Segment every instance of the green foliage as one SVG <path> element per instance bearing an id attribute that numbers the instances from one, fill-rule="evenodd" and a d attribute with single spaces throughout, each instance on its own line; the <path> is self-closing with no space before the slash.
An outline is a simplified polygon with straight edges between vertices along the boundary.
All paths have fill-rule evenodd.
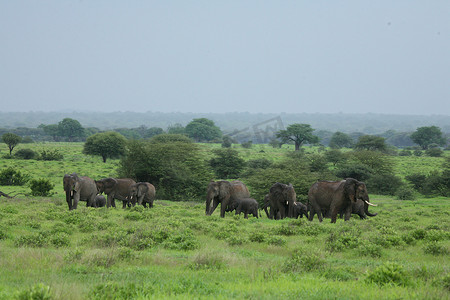
<path id="1" fill-rule="evenodd" d="M 3 143 L 7 144 L 7 145 L 9 149 L 9 154 L 12 155 L 12 152 L 16 145 L 20 143 L 22 139 L 21 137 L 15 134 L 11 133 L 6 133 L 2 135 L 2 139 Z"/>
<path id="2" fill-rule="evenodd" d="M 233 141 L 231 137 L 227 135 L 226 135 L 222 137 L 222 145 L 221 143 L 222 148 L 231 148 Z"/>
<path id="3" fill-rule="evenodd" d="M 17 159 L 23 159 L 27 160 L 29 159 L 33 159 L 37 158 L 37 153 L 34 151 L 33 150 L 24 148 L 17 151 L 16 152 L 14 156 Z"/>
<path id="4" fill-rule="evenodd" d="M 437 148 L 430 148 L 425 151 L 425 153 L 427 156 L 434 157 L 439 157 L 443 156 L 444 152 L 444 151 L 439 148 L 435 147 Z"/>
<path id="5" fill-rule="evenodd" d="M 354 142 L 352 138 L 349 135 L 338 131 L 333 134 L 330 140 L 329 146 L 333 149 L 347 148 L 351 148 L 353 146 Z"/>
<path id="6" fill-rule="evenodd" d="M 279 138 L 282 143 L 286 143 L 293 142 L 295 145 L 295 149 L 297 152 L 304 143 L 314 144 L 319 142 L 319 138 L 311 133 L 315 130 L 308 124 L 300 124 L 296 123 L 288 126 L 286 130 L 281 130 L 276 133 L 277 138 Z"/>
<path id="7" fill-rule="evenodd" d="M 193 120 L 185 126 L 185 133 L 196 141 L 199 142 L 205 142 L 220 139 L 222 135 L 220 128 L 215 125 L 213 121 L 205 118 L 198 118 Z"/>
<path id="8" fill-rule="evenodd" d="M 325 154 L 324 153 L 326 160 L 331 163 L 335 166 L 340 163 L 344 163 L 346 159 L 346 157 L 344 153 L 337 149 L 333 149 L 326 151 Z"/>
<path id="9" fill-rule="evenodd" d="M 51 290 L 50 286 L 39 283 L 18 293 L 17 298 L 19 300 L 49 300 L 54 299 L 54 296 Z"/>
<path id="10" fill-rule="evenodd" d="M 385 138 L 377 136 L 369 135 L 364 135 L 359 137 L 357 142 L 354 147 L 356 149 L 360 150 L 377 151 L 381 151 L 383 152 L 387 150 L 387 146 L 385 142 Z"/>
<path id="11" fill-rule="evenodd" d="M 342 179 L 347 178 L 353 178 L 364 182 L 368 180 L 372 175 L 372 169 L 365 165 L 360 163 L 356 164 L 348 163 L 350 164 L 345 164 L 338 166 L 338 167 L 334 172 L 337 177 Z"/>
<path id="12" fill-rule="evenodd" d="M 118 158 L 125 154 L 127 141 L 126 138 L 119 133 L 112 131 L 95 134 L 87 138 L 83 149 L 83 153 L 88 155 L 101 156 L 104 162 L 106 162 L 107 158 Z"/>
<path id="13" fill-rule="evenodd" d="M 380 266 L 379 266 L 369 273 L 366 279 L 367 282 L 376 284 L 382 286 L 389 284 L 397 285 L 402 286 L 406 286 L 411 284 L 410 276 L 403 267 L 402 265 L 396 263 L 388 262 Z"/>
<path id="14" fill-rule="evenodd" d="M 57 150 L 56 149 L 52 150 L 50 149 L 48 150 L 44 149 L 40 152 L 39 153 L 39 158 L 40 160 L 49 161 L 59 161 L 63 160 L 64 156 Z"/>
<path id="15" fill-rule="evenodd" d="M 187 143 L 191 143 L 194 141 L 185 135 L 181 134 L 167 133 L 169 134 L 161 134 L 153 137 L 150 141 L 153 143 L 173 143 L 178 142 Z"/>
<path id="16" fill-rule="evenodd" d="M 423 250 L 425 254 L 438 255 L 447 255 L 449 252 L 448 248 L 447 248 L 439 242 L 437 241 L 431 241 L 424 245 L 424 247 Z"/>
<path id="17" fill-rule="evenodd" d="M 211 180 L 212 175 L 201 158 L 199 147 L 191 142 L 158 142 L 160 137 L 165 135 L 158 135 L 149 142 L 143 141 L 134 141 L 130 142 L 128 151 L 125 157 L 121 158 L 119 172 L 122 177 L 136 178 L 137 181 L 145 182 L 149 182 L 155 185 L 159 198 L 177 200 L 199 199 L 204 197 L 206 183 Z"/>
<path id="18" fill-rule="evenodd" d="M 13 167 L 9 167 L 0 171 L 0 185 L 9 186 L 20 186 L 24 185 L 29 181 L 30 177 L 30 175 L 26 174 L 22 174 L 21 172 L 17 170 L 17 172 Z"/>
<path id="19" fill-rule="evenodd" d="M 415 200 L 417 199 L 416 192 L 412 188 L 408 186 L 402 185 L 397 189 L 395 193 L 396 199 L 401 200 Z"/>
<path id="20" fill-rule="evenodd" d="M 234 179 L 239 178 L 240 174 L 245 166 L 245 161 L 241 158 L 236 150 L 227 148 L 225 149 L 216 149 L 212 151 L 216 155 L 209 162 L 210 166 L 214 171 L 216 175 L 216 178 L 227 179 Z"/>
<path id="21" fill-rule="evenodd" d="M 253 142 L 251 140 L 247 140 L 249 141 L 243 142 L 242 141 L 241 146 L 246 149 L 251 149 L 253 145 Z"/>
<path id="22" fill-rule="evenodd" d="M 74 119 L 69 118 L 65 118 L 57 124 L 57 134 L 62 137 L 66 137 L 69 142 L 72 142 L 76 140 L 80 140 L 85 135 L 85 131 L 80 122 Z"/>
<path id="23" fill-rule="evenodd" d="M 167 133 L 170 134 L 184 135 L 185 133 L 185 127 L 184 127 L 180 124 L 179 123 L 175 123 L 175 124 L 169 126 L 167 130 Z"/>
<path id="24" fill-rule="evenodd" d="M 392 174 L 379 174 L 379 173 L 371 176 L 369 180 L 367 180 L 367 189 L 372 193 L 383 195 L 396 195 L 398 189 L 403 186 L 403 182 L 399 177 Z"/>
<path id="25" fill-rule="evenodd" d="M 31 194 L 34 196 L 47 196 L 51 195 L 51 191 L 54 187 L 54 186 L 50 181 L 50 180 L 43 178 L 39 178 L 41 179 L 32 179 L 30 182 Z"/>
<path id="26" fill-rule="evenodd" d="M 417 144 L 421 146 L 424 150 L 428 149 L 429 145 L 434 143 L 439 145 L 441 146 L 445 145 L 445 138 L 443 138 L 442 133 L 440 128 L 436 126 L 428 126 L 424 127 L 421 127 L 417 128 L 415 132 L 410 135 L 411 139 Z"/>
<path id="27" fill-rule="evenodd" d="M 320 253 L 316 251 L 302 249 L 298 249 L 293 252 L 291 257 L 286 260 L 282 268 L 283 272 L 289 273 L 293 273 L 310 272 L 316 270 L 323 270 L 326 265 L 326 261 Z"/>

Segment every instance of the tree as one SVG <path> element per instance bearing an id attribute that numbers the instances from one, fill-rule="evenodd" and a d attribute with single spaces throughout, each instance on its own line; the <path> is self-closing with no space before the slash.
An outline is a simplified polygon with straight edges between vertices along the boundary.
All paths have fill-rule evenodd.
<path id="1" fill-rule="evenodd" d="M 204 142 L 211 141 L 216 139 L 220 139 L 222 135 L 220 128 L 215 125 L 213 121 L 206 118 L 198 118 L 193 120 L 185 126 L 185 130 L 186 134 L 193 139 L 198 142 Z"/>
<path id="2" fill-rule="evenodd" d="M 172 134 L 185 134 L 185 127 L 178 123 L 173 124 L 175 125 L 170 125 L 167 130 L 167 133 Z"/>
<path id="3" fill-rule="evenodd" d="M 296 123 L 288 126 L 286 130 L 281 130 L 276 133 L 277 138 L 280 138 L 283 143 L 287 143 L 291 141 L 295 143 L 295 151 L 298 151 L 302 145 L 306 142 L 312 144 L 317 143 L 320 139 L 311 133 L 315 130 L 308 124 L 300 124 Z"/>
<path id="4" fill-rule="evenodd" d="M 64 119 L 58 123 L 58 128 L 59 136 L 67 137 L 69 142 L 72 142 L 74 138 L 78 137 L 82 137 L 86 134 L 84 129 L 78 121 L 70 118 L 66 118 Z"/>
<path id="5" fill-rule="evenodd" d="M 150 138 L 157 135 L 162 134 L 164 133 L 163 129 L 159 127 L 153 127 L 146 129 L 146 130 L 144 134 L 145 139 L 146 138 Z"/>
<path id="6" fill-rule="evenodd" d="M 330 140 L 329 146 L 334 149 L 339 149 L 344 147 L 349 148 L 351 148 L 352 147 L 354 143 L 352 138 L 349 135 L 338 131 L 333 134 Z"/>
<path id="7" fill-rule="evenodd" d="M 215 172 L 217 178 L 226 179 L 235 179 L 239 177 L 241 172 L 245 166 L 245 161 L 239 157 L 239 153 L 233 149 L 225 148 L 227 149 L 217 149 L 213 151 L 216 156 L 210 160 L 210 165 Z"/>
<path id="8" fill-rule="evenodd" d="M 6 144 L 8 145 L 9 151 L 10 156 L 15 146 L 21 142 L 21 137 L 15 134 L 11 133 L 6 133 L 2 135 L 2 141 Z"/>
<path id="9" fill-rule="evenodd" d="M 371 135 L 363 135 L 358 138 L 358 142 L 356 144 L 354 148 L 357 149 L 361 150 L 380 151 L 384 152 L 387 150 L 387 146 L 385 142 L 385 138 L 377 136 Z"/>
<path id="10" fill-rule="evenodd" d="M 83 153 L 89 155 L 97 155 L 102 157 L 104 164 L 108 158 L 118 158 L 125 154 L 127 141 L 126 138 L 119 133 L 111 131 L 107 132 L 98 133 L 87 138 L 83 149 Z"/>
<path id="11" fill-rule="evenodd" d="M 423 150 L 424 150 L 428 149 L 429 145 L 435 143 L 433 144 L 438 144 L 440 146 L 444 146 L 446 142 L 445 138 L 442 135 L 441 129 L 439 127 L 435 126 L 430 126 L 428 127 L 421 127 L 417 128 L 415 132 L 411 134 L 411 138 L 413 142 L 421 146 Z"/>
<path id="12" fill-rule="evenodd" d="M 57 124 L 53 124 L 47 125 L 42 124 L 38 127 L 40 127 L 44 130 L 45 134 L 46 134 L 52 137 L 54 141 L 58 141 L 59 129 Z"/>

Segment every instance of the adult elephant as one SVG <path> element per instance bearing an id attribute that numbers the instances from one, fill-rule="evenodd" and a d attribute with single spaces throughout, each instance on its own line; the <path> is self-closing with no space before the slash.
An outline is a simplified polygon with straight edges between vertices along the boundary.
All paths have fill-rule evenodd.
<path id="1" fill-rule="evenodd" d="M 78 201 L 85 201 L 87 202 L 86 206 L 96 207 L 95 198 L 97 194 L 97 188 L 94 180 L 88 177 L 84 176 L 79 176 L 75 173 L 70 174 L 65 174 L 63 178 L 63 184 L 64 190 L 66 194 L 66 200 L 68 204 L 69 210 L 77 209 Z"/>
<path id="2" fill-rule="evenodd" d="M 330 213 L 332 223 L 336 223 L 337 214 L 342 210 L 345 210 L 345 220 L 349 220 L 352 212 L 352 203 L 356 203 L 358 199 L 370 205 L 367 189 L 364 183 L 352 178 L 348 178 L 341 181 L 320 181 L 313 184 L 308 193 L 308 200 L 310 204 L 310 211 L 309 220 L 312 221 L 315 213 L 317 213 L 320 222 L 322 222 L 322 211 L 329 211 Z"/>
<path id="3" fill-rule="evenodd" d="M 107 206 L 108 208 L 112 206 L 115 207 L 115 199 L 123 201 L 123 208 L 126 208 L 129 199 L 131 194 L 131 186 L 137 183 L 133 179 L 127 178 L 120 179 L 110 178 L 107 178 L 95 181 L 96 186 L 99 193 L 105 193 L 107 196 Z"/>
<path id="4" fill-rule="evenodd" d="M 137 183 L 132 185 L 131 188 L 130 197 L 131 203 L 134 207 L 136 205 L 136 201 L 139 205 L 146 207 L 148 202 L 150 208 L 153 207 L 153 203 L 155 198 L 156 191 L 154 186 L 151 184 L 147 182 L 139 182 Z"/>
<path id="5" fill-rule="evenodd" d="M 207 187 L 206 204 L 206 215 L 211 215 L 220 203 L 221 205 L 221 209 L 220 216 L 224 217 L 228 206 L 233 200 L 241 198 L 250 198 L 250 194 L 247 187 L 242 182 L 237 180 L 231 182 L 222 180 L 220 181 L 211 181 Z"/>
<path id="6" fill-rule="evenodd" d="M 278 183 L 273 184 L 265 198 L 263 208 L 270 219 L 282 219 L 286 217 L 292 218 L 294 215 L 294 203 L 296 200 L 296 194 L 294 188 L 291 184 L 285 184 L 277 182 Z M 270 207 L 270 214 L 267 210 L 267 207 Z"/>

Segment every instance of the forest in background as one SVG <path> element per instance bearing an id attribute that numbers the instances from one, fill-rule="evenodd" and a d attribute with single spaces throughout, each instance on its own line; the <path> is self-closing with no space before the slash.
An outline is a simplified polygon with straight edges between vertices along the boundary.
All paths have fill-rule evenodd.
<path id="1" fill-rule="evenodd" d="M 440 127 L 443 133 L 450 133 L 450 115 L 406 115 L 394 114 L 390 115 L 369 113 L 363 114 L 348 114 L 344 113 L 334 114 L 318 113 L 314 114 L 302 113 L 292 113 L 268 114 L 243 112 L 221 113 L 185 113 L 175 112 L 171 113 L 153 112 L 114 112 L 110 113 L 98 112 L 84 112 L 69 111 L 65 112 L 0 112 L 0 128 L 16 128 L 21 127 L 36 128 L 41 124 L 55 124 L 65 118 L 77 119 L 85 127 L 95 127 L 101 130 L 108 130 L 118 128 L 133 128 L 141 126 L 152 127 L 159 127 L 166 129 L 170 126 L 178 123 L 184 126 L 195 118 L 207 118 L 213 120 L 225 134 L 238 130 L 242 130 L 275 118 L 280 118 L 285 127 L 293 123 L 306 123 L 316 130 L 339 131 L 347 133 L 356 132 L 362 132 L 366 134 L 379 134 L 391 130 L 399 132 L 413 132 L 417 127 L 428 126 L 435 126 Z"/>

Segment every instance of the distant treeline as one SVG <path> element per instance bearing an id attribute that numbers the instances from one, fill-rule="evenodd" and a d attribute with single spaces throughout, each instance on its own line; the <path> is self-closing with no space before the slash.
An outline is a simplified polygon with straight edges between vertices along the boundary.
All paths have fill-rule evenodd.
<path id="1" fill-rule="evenodd" d="M 443 115 L 423 116 L 371 114 L 318 114 L 291 114 L 283 113 L 279 114 L 229 113 L 172 113 L 150 112 L 141 113 L 131 112 L 116 112 L 110 113 L 90 112 L 0 112 L 0 135 L 7 132 L 14 133 L 29 140 L 38 141 L 54 140 L 54 136 L 49 135 L 44 129 L 46 125 L 56 124 L 65 118 L 71 118 L 77 120 L 86 130 L 86 136 L 77 139 L 83 141 L 88 136 L 100 131 L 111 130 L 119 132 L 129 138 L 148 138 L 156 131 L 166 131 L 177 126 L 185 126 L 195 118 L 207 118 L 213 121 L 222 131 L 224 135 L 230 135 L 236 142 L 252 141 L 256 143 L 268 143 L 274 136 L 275 132 L 293 123 L 299 123 L 310 124 L 315 130 L 314 134 L 320 138 L 320 143 L 327 146 L 332 135 L 338 131 L 346 133 L 356 140 L 359 136 L 367 134 L 385 137 L 387 143 L 399 147 L 405 147 L 415 145 L 408 136 L 419 127 L 426 126 L 436 126 L 440 128 L 446 137 L 450 135 L 450 116 Z"/>

